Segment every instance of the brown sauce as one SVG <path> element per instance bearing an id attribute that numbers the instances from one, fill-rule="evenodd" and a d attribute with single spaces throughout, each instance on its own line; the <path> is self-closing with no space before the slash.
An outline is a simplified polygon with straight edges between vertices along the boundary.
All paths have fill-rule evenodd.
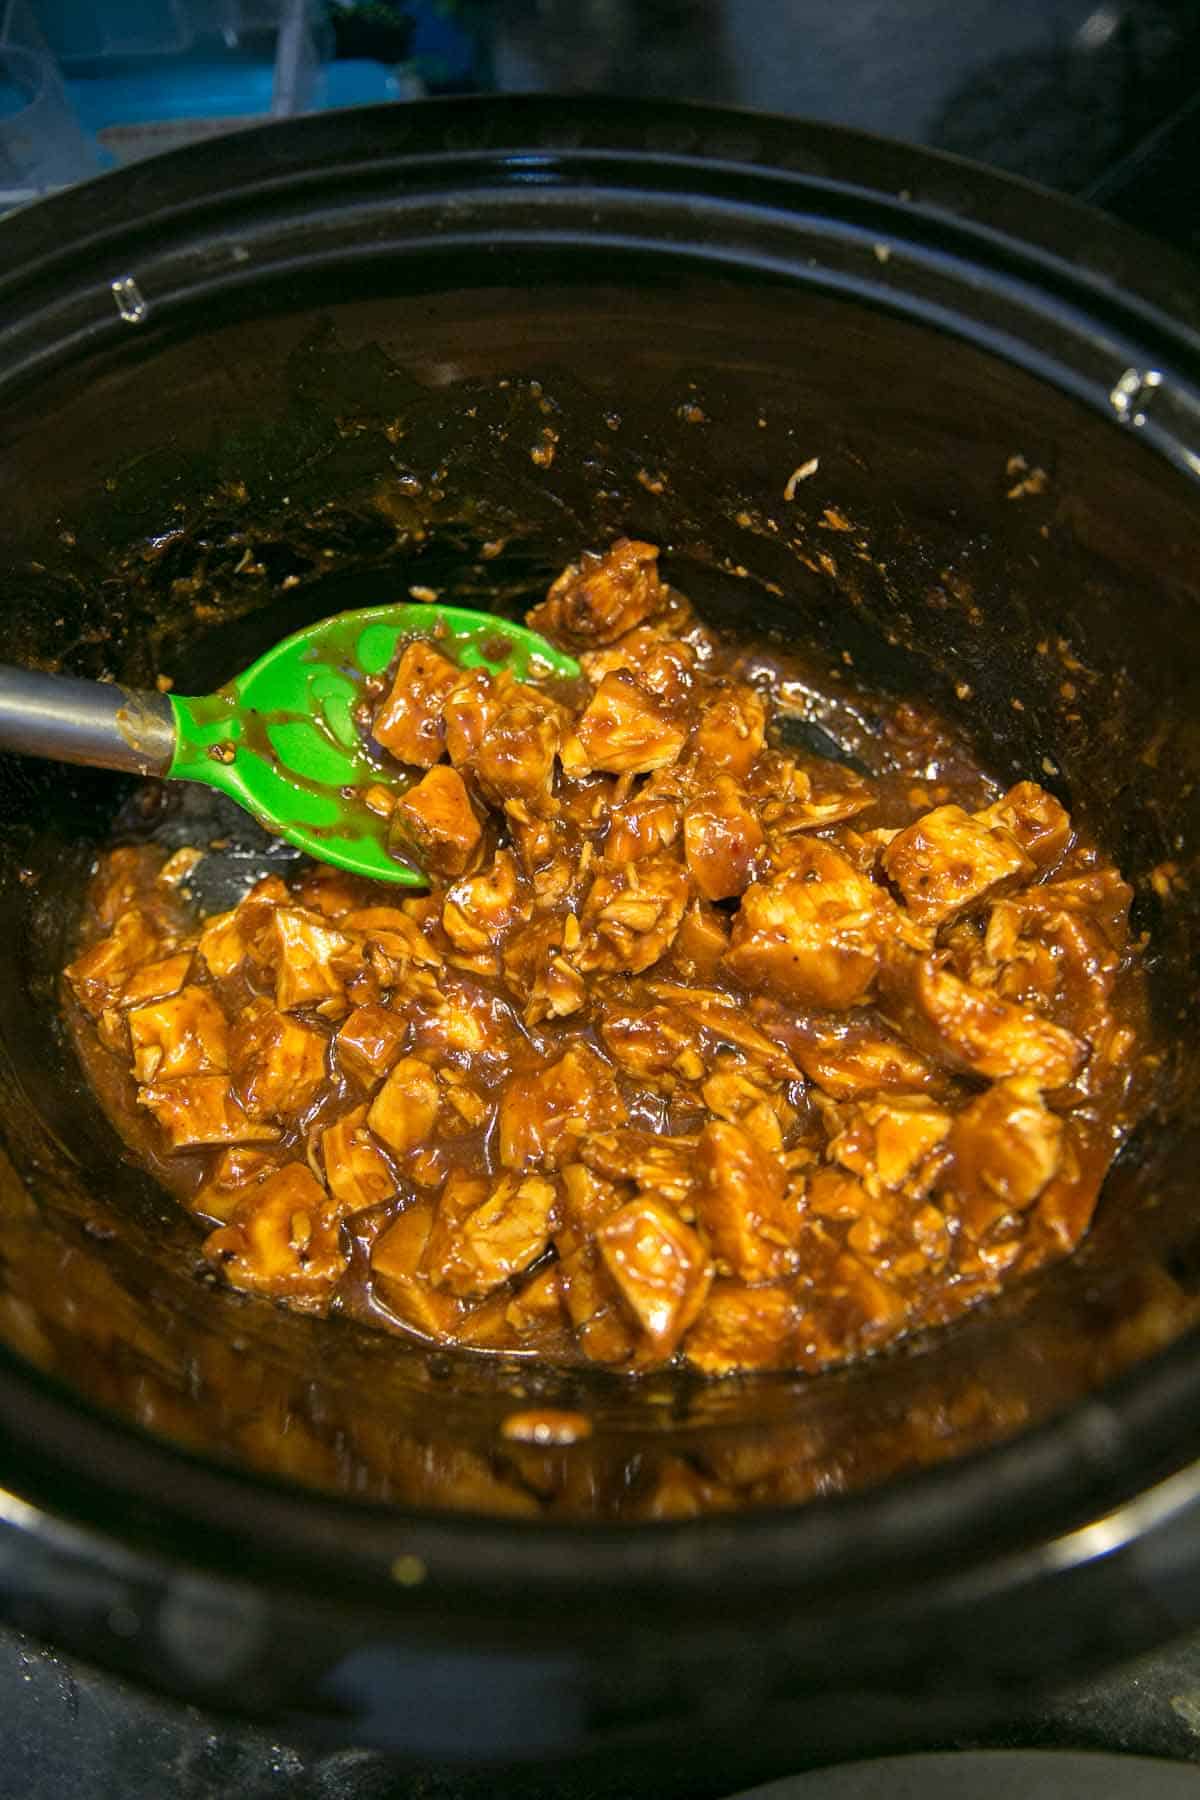
<path id="1" fill-rule="evenodd" d="M 677 1361 L 705 1375 L 841 1363 L 953 1316 L 1076 1245 L 1087 1229 L 1108 1164 L 1136 1118 L 1146 1044 L 1143 985 L 1122 876 L 1041 786 L 1025 781 L 1005 793 L 935 718 L 904 704 L 866 721 L 848 696 L 789 657 L 716 638 L 658 577 L 654 548 L 623 541 L 566 569 L 529 622 L 584 663 L 578 691 L 456 669 L 432 643 L 411 641 L 387 677 L 365 684 L 361 710 L 379 780 L 394 779 L 391 839 L 430 873 L 430 892 L 416 897 L 311 864 L 261 882 L 230 912 L 202 919 L 155 846 L 118 845 L 100 861 L 67 987 L 78 1048 L 101 1102 L 136 1153 L 204 1225 L 204 1255 L 233 1284 L 308 1311 L 334 1310 L 438 1345 L 639 1372 Z"/>

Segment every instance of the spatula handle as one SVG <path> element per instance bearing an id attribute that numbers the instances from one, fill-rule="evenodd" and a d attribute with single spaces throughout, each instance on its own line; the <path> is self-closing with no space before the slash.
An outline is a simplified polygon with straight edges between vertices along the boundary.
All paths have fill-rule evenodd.
<path id="1" fill-rule="evenodd" d="M 167 695 L 127 689 L 111 684 L 0 665 L 0 749 L 67 762 L 117 770 L 140 775 L 166 775 L 174 755 L 176 732 L 173 712 Z"/>

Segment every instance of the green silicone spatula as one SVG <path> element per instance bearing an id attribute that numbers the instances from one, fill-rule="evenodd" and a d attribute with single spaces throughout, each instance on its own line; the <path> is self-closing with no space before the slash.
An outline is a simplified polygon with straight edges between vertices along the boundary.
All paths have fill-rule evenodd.
<path id="1" fill-rule="evenodd" d="M 0 748 L 62 761 L 207 784 L 235 799 L 263 826 L 320 860 L 360 875 L 410 886 L 426 885 L 423 871 L 388 851 L 387 822 L 364 803 L 371 786 L 404 785 L 399 765 L 375 759 L 352 714 L 367 678 L 387 671 L 404 639 L 431 639 L 446 658 L 462 668 L 509 669 L 521 680 L 578 677 L 580 666 L 533 631 L 491 614 L 440 605 L 406 603 L 343 613 L 287 637 L 214 695 L 195 697 L 128 690 L 118 686 L 0 665 Z"/>

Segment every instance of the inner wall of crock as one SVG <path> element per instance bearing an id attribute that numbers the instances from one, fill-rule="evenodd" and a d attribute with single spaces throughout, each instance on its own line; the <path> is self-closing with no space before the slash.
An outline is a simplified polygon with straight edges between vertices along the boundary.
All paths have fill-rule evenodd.
<path id="1" fill-rule="evenodd" d="M 13 1168 L 2 1190 L 0 1334 L 19 1351 L 102 1404 L 198 1447 L 347 1493 L 521 1515 L 656 1517 L 733 1503 L 774 1504 L 864 1483 L 973 1447 L 1043 1417 L 1183 1331 L 1196 1313 L 1196 888 L 1188 880 L 1196 810 L 1200 508 L 1182 478 L 1113 426 L 969 345 L 841 300 L 707 280 L 622 281 L 610 262 L 604 280 L 361 298 L 286 309 L 147 339 L 30 389 L 0 425 L 6 547 L 0 590 L 6 656 L 144 684 L 166 671 L 181 691 L 205 691 L 304 621 L 429 585 L 472 605 L 525 606 L 577 550 L 628 532 L 663 545 L 668 573 L 713 620 L 819 648 L 845 681 L 930 698 L 973 733 L 1001 778 L 1037 777 L 1091 824 L 1136 886 L 1166 1056 L 1158 1104 L 1112 1173 L 1098 1223 L 1082 1253 L 939 1335 L 853 1370 L 814 1379 L 625 1381 L 604 1373 L 539 1373 L 424 1350 L 339 1322 L 306 1321 L 216 1287 L 199 1271 L 199 1233 L 126 1157 L 82 1082 L 55 1014 L 55 988 L 87 870 L 127 790 L 114 777 L 5 760 L 0 770 L 0 917 L 9 951 L 0 970 L 0 1119 Z M 596 1435 L 568 1453 L 506 1450 L 497 1429 L 516 1392 L 591 1412 Z M 815 458 L 819 469 L 784 499 L 792 471 Z M 830 529 L 833 505 L 853 530 Z"/>

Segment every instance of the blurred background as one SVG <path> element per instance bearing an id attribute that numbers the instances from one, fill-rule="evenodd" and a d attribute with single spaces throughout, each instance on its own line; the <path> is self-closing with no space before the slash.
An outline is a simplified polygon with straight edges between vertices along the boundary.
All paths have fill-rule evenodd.
<path id="1" fill-rule="evenodd" d="M 1195 0 L 842 0 L 495 0 L 0 0 L 0 207 L 11 206 L 111 166 L 259 120 L 327 108 L 472 92 L 578 91 L 719 102 L 840 123 L 964 154 L 1092 201 L 1193 251 L 1200 251 L 1200 4 Z"/>

